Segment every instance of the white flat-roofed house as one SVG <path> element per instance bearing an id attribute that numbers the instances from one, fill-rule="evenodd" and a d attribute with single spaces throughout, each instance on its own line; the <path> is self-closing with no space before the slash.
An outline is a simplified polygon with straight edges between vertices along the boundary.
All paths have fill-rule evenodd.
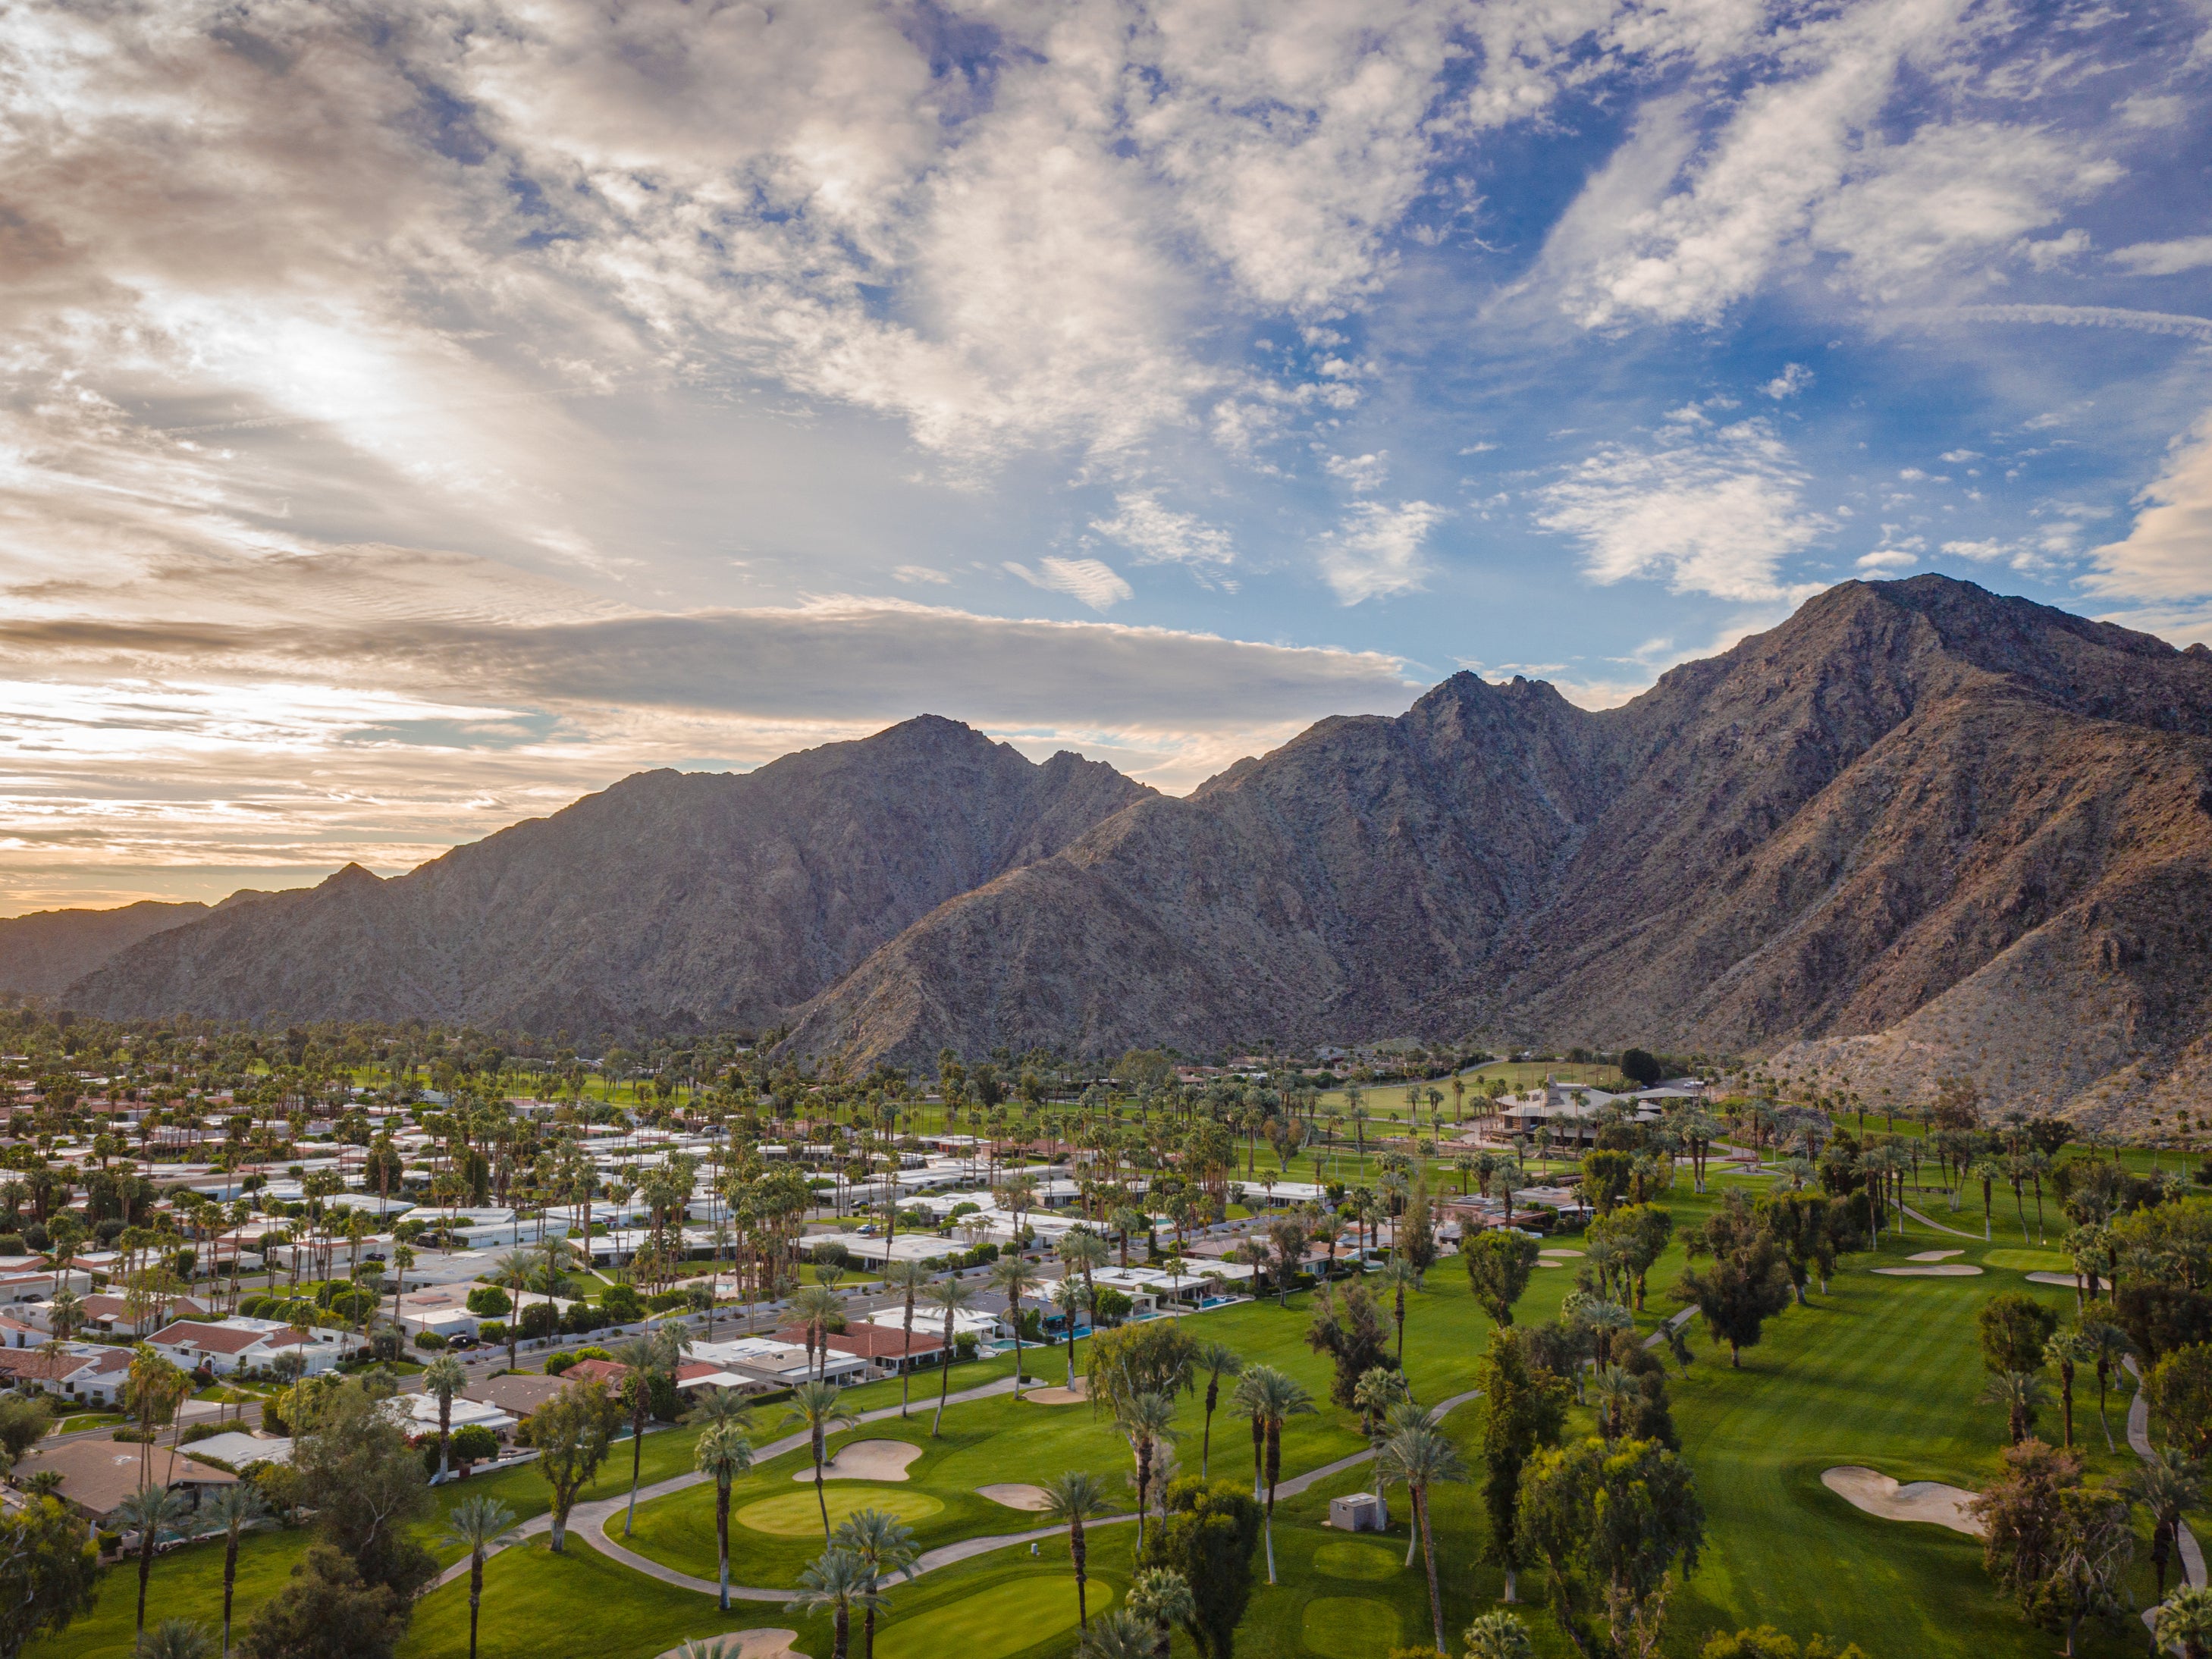
<path id="1" fill-rule="evenodd" d="M 688 1389 L 716 1384 L 717 1375 L 735 1376 L 757 1389 L 790 1388 L 816 1375 L 803 1345 L 763 1337 L 748 1337 L 712 1343 L 695 1343 L 690 1357 L 693 1364 L 714 1366 L 714 1371 L 679 1377 L 679 1386 Z M 846 1384 L 868 1380 L 869 1363 L 862 1355 L 831 1351 L 822 1364 L 822 1373 L 829 1381 Z M 740 1386 L 723 1381 L 720 1386 Z"/>
<path id="2" fill-rule="evenodd" d="M 504 1442 L 512 1435 L 518 1419 L 497 1406 L 457 1394 L 451 1402 L 449 1423 L 454 1431 L 468 1425 L 488 1428 Z M 440 1423 L 440 1405 L 436 1395 L 425 1392 L 396 1395 L 386 1402 L 386 1409 L 410 1436 L 437 1433 Z"/>

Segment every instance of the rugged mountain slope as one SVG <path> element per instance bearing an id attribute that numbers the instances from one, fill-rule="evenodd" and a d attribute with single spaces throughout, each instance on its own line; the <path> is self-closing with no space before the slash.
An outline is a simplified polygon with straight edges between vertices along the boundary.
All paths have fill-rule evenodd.
<path id="1" fill-rule="evenodd" d="M 51 996 L 147 936 L 187 923 L 210 913 L 204 903 L 146 901 L 109 909 L 67 909 L 38 912 L 0 921 L 0 994 Z"/>
<path id="2" fill-rule="evenodd" d="M 1720 658 L 1681 667 L 1623 709 L 1583 714 L 1541 687 L 1448 681 L 1398 720 L 1330 721 L 1181 801 L 1150 800 L 1106 822 L 1060 854 L 948 902 L 817 1000 L 791 1041 L 799 1049 L 921 1055 L 940 1045 L 1071 1039 L 1103 1050 L 1136 1041 L 1352 1038 L 1431 1028 L 1760 1051 L 1790 1044 L 1917 1089 L 1941 1069 L 1975 1070 L 1992 1091 L 2085 1109 L 2150 1098 L 2208 1030 L 2205 969 L 2212 966 L 2212 657 L 1946 579 L 1844 585 Z"/>
<path id="3" fill-rule="evenodd" d="M 1063 752 L 1041 766 L 953 721 L 924 716 L 866 739 L 793 754 L 747 775 L 641 773 L 544 819 L 528 821 L 387 881 L 352 866 L 312 890 L 272 895 L 143 943 L 70 988 L 71 1005 L 97 1014 L 153 1014 L 183 1009 L 231 1018 L 436 1018 L 582 1035 L 708 1022 L 751 1026 L 775 1023 L 943 901 L 1055 851 L 1112 812 L 1152 793 L 1109 768 Z"/>

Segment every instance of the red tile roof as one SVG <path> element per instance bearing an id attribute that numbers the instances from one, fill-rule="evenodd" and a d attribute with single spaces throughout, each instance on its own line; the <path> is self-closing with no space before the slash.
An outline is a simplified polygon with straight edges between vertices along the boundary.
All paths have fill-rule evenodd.
<path id="1" fill-rule="evenodd" d="M 825 1341 L 831 1351 L 872 1358 L 900 1357 L 937 1351 L 943 1347 L 943 1339 L 916 1330 L 910 1341 L 902 1328 L 862 1323 L 849 1327 L 845 1332 L 830 1332 Z M 805 1328 L 795 1326 L 778 1330 L 775 1340 L 803 1346 L 805 1342 Z"/>

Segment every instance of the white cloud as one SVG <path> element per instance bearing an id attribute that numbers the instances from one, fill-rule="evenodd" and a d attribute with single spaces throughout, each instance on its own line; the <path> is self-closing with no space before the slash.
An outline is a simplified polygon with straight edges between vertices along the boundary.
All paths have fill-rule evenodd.
<path id="1" fill-rule="evenodd" d="M 1036 571 L 1017 562 L 1006 562 L 1005 568 L 1038 587 L 1066 593 L 1100 612 L 1133 596 L 1132 587 L 1110 566 L 1095 558 L 1042 557 Z"/>
<path id="2" fill-rule="evenodd" d="M 2162 473 L 2138 494 L 2136 520 L 2124 539 L 2096 548 L 2091 556 L 2094 569 L 2081 582 L 2087 592 L 2105 597 L 2153 601 L 2203 598 L 2212 593 L 2212 414 L 2172 441 Z"/>
<path id="3" fill-rule="evenodd" d="M 946 574 L 932 567 L 912 563 L 896 566 L 891 573 L 896 580 L 906 584 L 948 584 L 951 579 Z"/>
<path id="4" fill-rule="evenodd" d="M 1722 428 L 1706 436 L 1676 429 L 1672 440 L 1649 450 L 1612 445 L 1595 452 L 1539 494 L 1545 508 L 1535 521 L 1543 530 L 1577 538 L 1584 549 L 1583 570 L 1592 580 L 1607 585 L 1632 578 L 1664 578 L 1674 590 L 1745 602 L 1774 602 L 1789 594 L 1779 571 L 1783 561 L 1815 544 L 1830 528 L 1826 520 L 1805 508 L 1801 496 L 1807 476 L 1766 421 L 1753 419 Z"/>
<path id="5" fill-rule="evenodd" d="M 1447 515 L 1443 508 L 1419 500 L 1389 507 L 1378 502 L 1359 502 L 1319 545 L 1322 574 L 1341 603 L 1348 605 L 1419 590 L 1425 586 L 1431 568 L 1425 549 L 1428 532 Z"/>
<path id="6" fill-rule="evenodd" d="M 1387 479 L 1389 470 L 1387 452 L 1375 452 L 1355 456 L 1330 455 L 1324 459 L 1324 469 L 1333 477 L 1346 483 L 1356 494 L 1367 494 L 1379 489 Z"/>
<path id="7" fill-rule="evenodd" d="M 1926 321 L 1939 322 L 1951 320 L 2117 329 L 2183 337 L 2212 343 L 2212 319 L 2181 313 L 2158 313 L 2108 307 L 2024 303 L 1960 306 L 1944 312 L 1926 313 Z"/>
<path id="8" fill-rule="evenodd" d="M 1813 371 L 1802 363 L 1787 363 L 1781 374 L 1764 385 L 1760 390 L 1769 398 L 1779 401 L 1798 395 L 1812 385 L 1815 377 Z"/>
<path id="9" fill-rule="evenodd" d="M 1937 71 L 1974 42 L 1981 27 L 1958 0 L 1878 0 L 1808 21 L 1774 37 L 1776 72 L 1745 90 L 1710 137 L 1694 125 L 1707 103 L 1684 95 L 1648 104 L 1634 131 L 1554 227 L 1525 294 L 1551 296 L 1585 327 L 1619 327 L 1638 319 L 1713 324 L 1735 303 L 1820 254 L 1832 257 L 1841 281 L 1868 295 L 1887 295 L 2014 243 L 2118 176 L 2118 167 L 2069 137 L 2041 127 L 1929 115 L 1898 143 L 1887 138 L 1893 100 L 1904 70 Z"/>
<path id="10" fill-rule="evenodd" d="M 1177 562 L 1204 568 L 1226 566 L 1236 561 L 1233 539 L 1226 530 L 1189 514 L 1179 512 L 1160 504 L 1158 491 L 1134 491 L 1118 495 L 1113 517 L 1091 520 L 1090 528 L 1128 547 L 1144 563 Z"/>
<path id="11" fill-rule="evenodd" d="M 1923 562 L 1918 553 L 1899 549 L 1883 549 L 1860 556 L 1856 562 L 1857 568 L 1870 574 L 1879 574 L 1915 568 Z"/>
<path id="12" fill-rule="evenodd" d="M 2139 243 L 2117 248 L 2107 256 L 2111 262 L 2136 276 L 2165 276 L 2212 266 L 2212 234 L 2162 241 Z"/>

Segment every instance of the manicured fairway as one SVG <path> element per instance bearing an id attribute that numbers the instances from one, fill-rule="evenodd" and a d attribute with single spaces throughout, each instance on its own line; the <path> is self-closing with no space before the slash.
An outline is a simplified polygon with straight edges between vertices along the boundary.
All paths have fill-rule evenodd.
<path id="1" fill-rule="evenodd" d="M 940 1605 L 916 1616 L 879 1626 L 876 1647 L 881 1659 L 1004 1659 L 1057 1638 L 1060 1646 L 1073 1645 L 1069 1637 L 1078 1625 L 1078 1605 L 1072 1574 L 1030 1574 Z M 1110 1606 L 1115 1595 L 1111 1583 L 1093 1583 L 1088 1593 L 1088 1610 L 1093 1618 Z"/>

